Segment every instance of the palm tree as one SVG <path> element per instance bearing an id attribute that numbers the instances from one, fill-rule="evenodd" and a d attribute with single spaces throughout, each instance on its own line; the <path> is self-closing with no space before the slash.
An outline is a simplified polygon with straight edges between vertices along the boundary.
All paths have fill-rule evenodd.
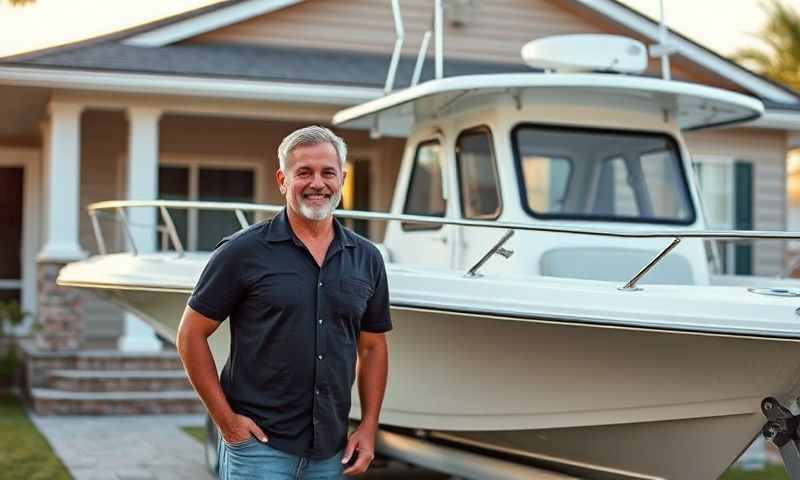
<path id="1" fill-rule="evenodd" d="M 767 22 L 756 35 L 766 44 L 767 49 L 751 48 L 746 48 L 736 51 L 732 56 L 733 60 L 740 62 L 769 78 L 800 91 L 800 13 L 785 4 L 780 0 L 771 0 L 760 3 L 762 8 L 768 16 Z"/>

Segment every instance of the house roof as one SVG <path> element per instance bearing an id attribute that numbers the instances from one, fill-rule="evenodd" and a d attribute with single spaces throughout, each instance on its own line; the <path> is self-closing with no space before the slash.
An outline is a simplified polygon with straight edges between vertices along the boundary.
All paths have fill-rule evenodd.
<path id="1" fill-rule="evenodd" d="M 142 73 L 173 74 L 271 81 L 286 80 L 345 85 L 379 86 L 384 83 L 389 57 L 358 53 L 241 45 L 175 44 L 196 35 L 297 4 L 304 0 L 227 0 L 195 10 L 104 36 L 62 46 L 0 59 L 0 67 L 25 67 Z M 676 33 L 671 31 L 671 44 L 677 48 L 677 53 L 737 84 L 765 101 L 769 108 L 790 109 L 800 108 L 800 94 L 760 76 Z M 614 0 L 569 0 L 606 17 L 611 21 L 655 40 L 658 26 L 656 22 Z M 445 73 L 449 76 L 476 73 L 510 73 L 530 70 L 521 65 L 504 65 L 450 60 L 446 62 Z M 401 62 L 395 86 L 407 85 L 413 68 L 413 60 L 405 57 Z M 422 78 L 430 78 L 430 65 L 427 65 Z"/>
<path id="2" fill-rule="evenodd" d="M 86 69 L 93 71 L 106 71 L 218 77 L 274 81 L 294 81 L 327 84 L 383 87 L 390 61 L 388 56 L 352 52 L 278 47 L 269 47 L 217 44 L 181 44 L 155 48 L 146 48 L 127 45 L 114 41 L 107 41 L 82 48 L 58 50 L 22 60 L 6 61 L 5 65 Z M 449 76 L 488 73 L 513 73 L 530 72 L 531 69 L 522 64 L 507 65 L 460 61 L 446 61 L 445 70 Z M 401 87 L 409 85 L 416 59 L 411 57 L 402 57 L 398 67 L 395 85 Z M 422 80 L 433 78 L 433 62 L 427 60 L 422 72 Z"/>

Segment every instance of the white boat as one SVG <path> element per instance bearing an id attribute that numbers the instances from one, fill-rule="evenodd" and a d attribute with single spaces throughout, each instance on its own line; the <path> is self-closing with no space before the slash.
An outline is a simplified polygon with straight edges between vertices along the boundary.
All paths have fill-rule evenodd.
<path id="1" fill-rule="evenodd" d="M 395 220 L 388 223 L 383 249 L 386 254 L 394 328 L 390 336 L 390 378 L 381 418 L 382 426 L 423 433 L 430 440 L 537 464 L 587 478 L 716 479 L 760 433 L 765 421 L 759 406 L 766 396 L 786 403 L 800 395 L 800 281 L 715 275 L 711 270 L 705 238 L 798 238 L 786 232 L 709 232 L 706 226 L 682 131 L 746 121 L 762 114 L 760 101 L 733 92 L 687 83 L 606 73 L 528 74 L 455 77 L 434 80 L 336 114 L 334 124 L 378 125 L 391 131 L 408 131 L 408 141 L 390 215 L 337 211 L 340 217 Z M 105 253 L 99 228 L 102 254 L 63 268 L 58 284 L 94 289 L 146 318 L 165 338 L 174 339 L 181 313 L 209 253 L 183 252 L 168 213 L 175 208 L 226 209 L 243 221 L 242 211 L 275 212 L 280 206 L 155 201 L 95 203 L 89 211 L 161 207 L 173 250 L 147 253 Z M 219 370 L 227 359 L 230 338 L 227 321 L 210 340 Z M 359 417 L 358 400 L 354 394 L 353 418 Z M 426 222 L 427 228 L 410 227 L 411 221 Z M 430 195 L 417 199 L 421 187 Z"/>

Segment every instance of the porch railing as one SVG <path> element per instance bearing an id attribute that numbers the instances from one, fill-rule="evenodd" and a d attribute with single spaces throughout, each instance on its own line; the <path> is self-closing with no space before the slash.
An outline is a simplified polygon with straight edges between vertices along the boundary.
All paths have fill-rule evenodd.
<path id="1" fill-rule="evenodd" d="M 620 238 L 633 238 L 644 239 L 667 238 L 671 241 L 619 290 L 635 291 L 637 282 L 665 257 L 684 239 L 722 240 L 733 241 L 760 240 L 800 240 L 800 232 L 740 230 L 654 230 L 650 231 L 602 229 L 540 225 L 521 223 L 461 219 L 347 210 L 335 210 L 334 215 L 343 219 L 386 221 L 499 229 L 510 231 L 525 231 Z M 154 226 L 172 245 L 180 258 L 186 253 L 169 210 L 174 209 L 191 210 L 230 211 L 242 228 L 247 228 L 249 224 L 244 212 L 278 213 L 284 206 L 244 203 L 156 200 L 149 201 L 122 200 L 92 203 L 87 207 L 100 254 L 107 254 L 106 244 L 97 215 L 111 211 L 122 225 L 133 255 L 138 254 L 130 223 L 127 219 L 126 209 L 137 208 L 158 208 L 164 226 Z M 469 272 L 475 277 L 475 271 L 493 254 L 510 255 L 510 251 L 500 248 L 511 235 L 507 233 Z M 167 248 L 168 244 L 162 239 L 162 245 Z"/>

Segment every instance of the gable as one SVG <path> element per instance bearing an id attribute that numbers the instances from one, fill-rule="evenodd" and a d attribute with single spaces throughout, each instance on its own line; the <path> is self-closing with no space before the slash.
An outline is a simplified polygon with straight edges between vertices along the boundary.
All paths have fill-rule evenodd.
<path id="1" fill-rule="evenodd" d="M 327 1 L 323 0 L 307 0 L 300 4 L 192 38 L 189 42 L 237 43 L 345 50 L 384 54 L 390 54 L 396 38 L 390 2 L 354 0 Z M 536 37 L 566 33 L 601 32 L 598 27 L 557 6 L 553 0 L 497 0 L 490 2 L 480 1 L 465 26 L 458 27 L 447 25 L 445 36 L 445 57 L 449 58 L 506 63 L 520 63 L 519 49 L 528 41 Z M 428 0 L 403 0 L 400 4 L 406 36 L 403 53 L 411 56 L 417 53 L 424 32 L 432 28 L 432 2 Z"/>
<path id="2" fill-rule="evenodd" d="M 394 22 L 389 2 L 362 0 L 307 0 L 301 3 L 187 39 L 186 44 L 233 44 L 343 50 L 391 56 L 395 38 Z M 625 35 L 649 44 L 653 43 L 637 33 L 613 23 L 605 17 L 589 11 L 584 7 L 565 0 L 495 0 L 478 2 L 463 26 L 454 26 L 446 22 L 445 41 L 445 59 L 522 65 L 519 49 L 530 40 L 555 35 L 582 33 L 607 33 Z M 431 29 L 433 9 L 431 0 L 404 0 L 400 3 L 405 31 L 404 55 L 416 56 L 425 31 Z M 742 92 L 741 87 L 675 54 L 671 59 L 673 79 L 700 83 Z M 660 59 L 650 59 L 647 75 L 660 76 Z M 432 41 L 428 53 L 434 52 Z"/>

